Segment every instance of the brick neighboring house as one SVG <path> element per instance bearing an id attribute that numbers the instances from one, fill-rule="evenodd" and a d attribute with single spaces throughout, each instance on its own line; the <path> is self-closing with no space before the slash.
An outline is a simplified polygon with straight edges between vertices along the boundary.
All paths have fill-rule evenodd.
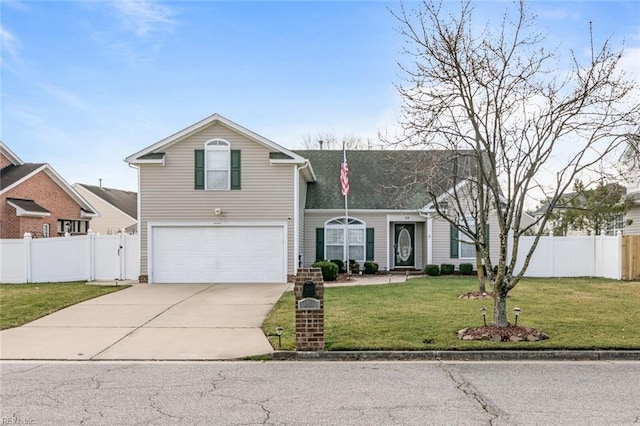
<path id="1" fill-rule="evenodd" d="M 67 232 L 73 235 L 86 234 L 90 227 L 90 219 L 98 216 L 91 204 L 69 185 L 48 163 L 25 163 L 3 143 L 0 141 L 0 239 L 22 238 L 25 232 L 29 232 L 35 237 L 47 237 L 62 236 Z"/>

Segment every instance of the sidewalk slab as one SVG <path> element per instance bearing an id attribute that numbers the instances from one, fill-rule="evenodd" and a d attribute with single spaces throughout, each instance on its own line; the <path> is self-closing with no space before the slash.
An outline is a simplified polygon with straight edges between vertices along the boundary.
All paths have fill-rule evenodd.
<path id="1" fill-rule="evenodd" d="M 262 355 L 270 353 L 273 349 L 264 335 L 259 328 L 140 328 L 126 338 L 91 359 L 98 360 L 213 360 L 236 359 L 241 357 Z"/>
<path id="2" fill-rule="evenodd" d="M 55 327 L 21 327 L 0 331 L 0 359 L 6 359 L 20 360 L 31 359 L 62 360 L 88 360 L 103 350 L 132 332 L 135 328 L 56 327 Z"/>

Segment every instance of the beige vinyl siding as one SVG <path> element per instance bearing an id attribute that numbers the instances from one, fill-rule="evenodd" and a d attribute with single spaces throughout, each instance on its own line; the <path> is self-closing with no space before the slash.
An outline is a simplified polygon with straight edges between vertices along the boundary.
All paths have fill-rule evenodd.
<path id="1" fill-rule="evenodd" d="M 470 259 L 454 259 L 450 258 L 450 223 L 443 219 L 433 219 L 433 256 L 432 260 L 434 264 L 439 265 L 443 263 L 449 263 L 457 266 L 461 263 L 471 263 L 475 265 L 475 257 Z M 489 244 L 490 254 L 492 261 L 497 261 L 499 249 L 499 228 L 495 214 L 489 216 Z"/>
<path id="2" fill-rule="evenodd" d="M 294 234 L 293 217 L 297 212 L 297 206 L 294 206 L 294 187 L 293 170 L 295 166 L 290 164 L 270 165 L 269 158 L 269 149 L 237 133 L 218 123 L 216 123 L 164 149 L 165 155 L 165 165 L 151 164 L 140 165 L 140 207 L 143 220 L 140 227 L 141 259 L 141 274 L 147 274 L 147 235 L 149 222 L 260 222 L 287 223 L 287 261 L 288 273 L 292 273 L 294 265 L 293 242 Z M 215 138 L 219 138 L 228 141 L 232 150 L 241 150 L 241 190 L 194 190 L 194 150 L 204 148 L 205 142 Z M 225 213 L 218 219 L 214 214 L 215 208 L 219 208 Z"/>
<path id="3" fill-rule="evenodd" d="M 388 233 L 387 222 L 387 216 L 388 212 L 366 212 L 360 213 L 356 211 L 348 213 L 350 217 L 359 219 L 365 223 L 367 228 L 374 228 L 375 237 L 374 252 L 374 261 L 378 263 L 380 272 L 388 267 L 387 255 L 388 251 L 387 243 L 387 237 L 393 238 L 393 233 Z M 316 252 L 316 228 L 323 228 L 326 221 L 338 217 L 344 217 L 344 211 L 326 212 L 316 212 L 312 210 L 305 210 L 305 236 L 303 256 L 305 267 L 309 267 L 315 260 Z"/>
<path id="4" fill-rule="evenodd" d="M 80 185 L 74 183 L 73 188 L 94 207 L 100 215 L 100 217 L 92 218 L 90 224 L 91 229 L 94 233 L 106 235 L 113 234 L 136 223 L 136 219 L 133 219 L 129 216 L 101 198 L 97 196 Z"/>
<path id="5" fill-rule="evenodd" d="M 628 211 L 625 216 L 625 220 L 624 233 L 626 235 L 640 235 L 640 205 L 636 205 Z M 626 225 L 630 220 L 632 221 L 631 225 Z"/>

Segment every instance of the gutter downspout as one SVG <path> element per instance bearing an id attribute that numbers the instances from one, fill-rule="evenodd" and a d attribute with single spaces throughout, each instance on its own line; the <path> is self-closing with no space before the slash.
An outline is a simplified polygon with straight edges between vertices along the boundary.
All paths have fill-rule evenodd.
<path id="1" fill-rule="evenodd" d="M 299 197 L 300 187 L 300 171 L 310 166 L 309 160 L 305 160 L 304 166 L 296 166 L 294 169 L 294 210 L 293 214 L 294 222 L 294 246 L 293 271 L 294 275 L 297 275 L 300 253 L 299 254 L 300 249 L 299 238 L 300 234 L 299 230 L 300 216 L 300 207 L 299 205 L 300 201 Z"/>

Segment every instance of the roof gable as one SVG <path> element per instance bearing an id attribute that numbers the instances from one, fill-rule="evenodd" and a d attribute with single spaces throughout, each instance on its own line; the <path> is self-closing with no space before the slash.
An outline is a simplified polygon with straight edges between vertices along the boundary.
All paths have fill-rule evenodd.
<path id="1" fill-rule="evenodd" d="M 11 164 L 16 165 L 20 165 L 24 164 L 22 160 L 1 141 L 0 142 L 0 155 L 4 156 Z"/>
<path id="2" fill-rule="evenodd" d="M 165 149 L 214 124 L 218 123 L 273 151 L 280 153 L 291 159 L 285 160 L 279 159 L 280 162 L 284 161 L 288 161 L 295 164 L 303 164 L 306 160 L 294 152 L 289 150 L 266 138 L 216 113 L 146 148 L 131 155 L 124 160 L 130 164 L 138 164 L 153 161 L 161 161 L 159 156 Z"/>
<path id="3" fill-rule="evenodd" d="M 85 212 L 86 217 L 96 216 L 95 208 L 86 200 L 59 175 L 49 164 L 43 163 L 26 163 L 19 165 L 14 165 L 6 167 L 0 171 L 0 194 L 5 193 L 23 183 L 28 181 L 32 177 L 41 172 L 45 173 L 64 191 L 80 206 L 81 210 Z"/>
<path id="4" fill-rule="evenodd" d="M 137 193 L 130 191 L 116 189 L 90 185 L 86 184 L 76 184 L 85 189 L 120 211 L 129 216 L 133 219 L 137 219 Z"/>

